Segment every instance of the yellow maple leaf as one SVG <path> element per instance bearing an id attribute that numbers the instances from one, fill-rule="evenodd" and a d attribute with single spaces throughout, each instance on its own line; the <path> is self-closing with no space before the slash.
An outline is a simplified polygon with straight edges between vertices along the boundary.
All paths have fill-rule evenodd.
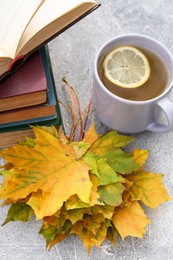
<path id="1" fill-rule="evenodd" d="M 69 232 L 71 225 L 70 221 L 67 220 L 61 228 L 59 230 L 56 226 L 52 225 L 51 225 L 48 227 L 43 224 L 43 225 L 40 230 L 39 233 L 43 235 L 46 241 L 46 244 L 47 250 L 50 250 L 52 246 L 53 246 L 57 243 L 65 239 Z"/>
<path id="2" fill-rule="evenodd" d="M 162 182 L 163 176 L 162 174 L 153 174 L 155 173 L 141 171 L 141 172 L 134 173 L 127 176 L 127 179 L 133 183 L 132 187 L 131 185 L 129 189 L 131 193 L 132 200 L 140 200 L 147 206 L 154 208 L 158 207 L 161 203 L 168 201 L 172 199 L 167 192 Z"/>
<path id="3" fill-rule="evenodd" d="M 112 218 L 112 221 L 117 230 L 121 236 L 124 241 L 124 238 L 128 236 L 132 236 L 142 238 L 145 233 L 145 230 L 148 223 L 150 223 L 150 221 L 147 217 L 137 201 L 133 201 L 128 207 L 118 208 L 115 212 Z"/>
<path id="4" fill-rule="evenodd" d="M 64 213 L 66 216 L 66 218 L 70 220 L 72 224 L 76 223 L 78 220 L 82 220 L 85 214 L 89 214 L 91 215 L 92 213 L 91 208 L 80 208 L 82 209 L 78 209 L 68 210 L 69 211 L 65 210 Z"/>
<path id="5" fill-rule="evenodd" d="M 116 242 L 117 234 L 117 233 L 116 229 L 112 226 L 110 226 L 110 228 L 109 226 L 107 230 L 107 234 L 106 238 L 112 242 L 115 248 L 117 244 Z"/>
<path id="6" fill-rule="evenodd" d="M 148 157 L 148 152 L 149 154 L 148 150 L 140 150 L 136 148 L 133 152 L 133 157 L 136 162 L 140 165 L 143 166 L 145 163 Z"/>
<path id="7" fill-rule="evenodd" d="M 68 234 L 73 233 L 79 235 L 89 252 L 91 247 L 100 245 L 107 237 L 116 246 L 116 241 L 117 231 L 123 239 L 128 236 L 143 237 L 145 233 L 146 226 L 150 221 L 145 214 L 137 201 L 141 201 L 146 205 L 155 208 L 161 203 L 171 199 L 163 185 L 162 181 L 163 175 L 143 172 L 142 168 L 148 156 L 148 151 L 136 149 L 132 154 L 126 154 L 121 148 L 130 142 L 133 138 L 123 135 L 119 135 L 115 130 L 100 136 L 97 135 L 94 124 L 92 124 L 84 139 L 79 142 L 71 141 L 75 139 L 68 139 L 60 129 L 45 127 L 33 127 L 36 139 L 29 139 L 24 143 L 19 144 L 0 152 L 0 154 L 7 161 L 2 172 L 4 179 L 0 191 L 0 199 L 5 199 L 5 203 L 12 204 L 8 215 L 4 223 L 15 220 L 27 221 L 35 213 L 37 219 L 43 219 L 43 225 L 40 232 L 45 238 L 48 250 L 57 243 L 63 240 Z M 18 213 L 18 208 L 22 209 L 22 213 Z"/>
<path id="8" fill-rule="evenodd" d="M 64 234 L 60 233 L 62 234 L 57 234 L 54 239 L 55 240 L 53 240 L 48 244 L 47 245 L 47 250 L 49 250 L 58 243 L 64 240 L 68 235 L 69 234 Z"/>
<path id="9" fill-rule="evenodd" d="M 107 223 L 102 221 L 105 221 L 103 216 L 101 214 L 97 214 L 95 215 L 87 216 L 81 221 L 76 222 L 71 228 L 71 233 L 79 235 L 81 238 L 88 251 L 89 254 L 91 247 L 96 246 L 98 246 L 98 248 L 105 239 L 107 234 Z"/>
<path id="10" fill-rule="evenodd" d="M 115 208 L 114 206 L 104 205 L 95 205 L 92 207 L 92 211 L 94 215 L 95 214 L 99 213 L 103 215 L 106 219 L 111 219 L 113 215 Z"/>
<path id="11" fill-rule="evenodd" d="M 102 223 L 103 221 L 104 223 L 105 219 L 103 215 L 99 213 L 92 215 L 87 215 L 83 220 L 83 227 L 92 232 L 92 234 L 96 235 L 98 231 L 99 230 Z"/>
<path id="12" fill-rule="evenodd" d="M 61 228 L 64 224 L 67 219 L 65 215 L 66 214 L 61 213 L 61 211 L 59 211 L 59 216 L 56 216 L 54 215 L 46 217 L 43 220 L 45 230 L 46 229 L 50 226 L 55 226 L 57 228 Z"/>
<path id="13" fill-rule="evenodd" d="M 71 196 L 65 203 L 65 206 L 66 210 L 79 209 L 87 207 L 89 207 L 89 205 L 81 201 L 77 195 L 75 195 Z"/>
<path id="14" fill-rule="evenodd" d="M 98 139 L 99 139 L 99 136 L 96 131 L 94 123 L 92 123 L 91 127 L 89 129 L 86 133 L 84 139 L 80 142 L 72 142 L 72 144 L 71 144 L 77 156 L 81 157 L 82 156 L 83 156 L 90 146 Z"/>
<path id="15" fill-rule="evenodd" d="M 98 205 L 104 205 L 103 201 L 102 201 L 99 193 L 98 192 L 98 182 L 95 176 L 93 176 L 95 175 L 90 173 L 90 178 L 92 182 L 93 185 L 91 190 L 90 199 L 89 205 L 91 206 Z"/>
<path id="16" fill-rule="evenodd" d="M 99 138 L 99 136 L 96 131 L 95 126 L 95 125 L 96 124 L 92 123 L 85 136 L 82 141 L 82 142 L 92 144 Z"/>
<path id="17" fill-rule="evenodd" d="M 92 152 L 96 155 L 101 156 L 102 156 L 106 153 L 110 152 L 116 149 L 124 146 L 131 142 L 133 139 L 132 137 L 123 135 L 119 135 L 116 131 L 111 131 L 106 134 L 102 135 L 99 139 L 95 141 L 89 149 Z"/>
<path id="18" fill-rule="evenodd" d="M 92 241 L 94 241 L 95 245 L 95 246 L 100 247 L 100 246 L 105 239 L 107 235 L 107 225 L 104 221 L 103 223 L 101 223 L 100 227 L 95 235 L 93 236 Z"/>
<path id="19" fill-rule="evenodd" d="M 37 140 L 35 147 L 22 146 L 18 145 L 2 151 L 1 155 L 11 163 L 13 164 L 14 168 L 4 174 L 4 182 L 0 191 L 0 197 L 1 199 L 5 198 L 15 200 L 24 198 L 32 192 L 31 197 L 27 203 L 29 205 L 33 208 L 38 220 L 39 219 L 54 214 L 70 196 L 77 194 L 81 201 L 89 204 L 89 198 L 92 185 L 88 174 L 89 166 L 75 156 L 75 152 L 70 149 L 68 150 L 65 144 L 62 145 L 61 140 L 42 129 L 34 127 L 33 129 Z"/>
<path id="20" fill-rule="evenodd" d="M 92 240 L 93 236 L 94 236 L 92 232 L 87 229 L 88 228 L 83 227 L 83 221 L 79 221 L 75 223 L 72 227 L 70 233 L 75 234 L 79 236 L 86 247 L 88 251 L 88 253 L 90 253 L 90 249 L 94 246 L 95 246 L 95 241 Z"/>

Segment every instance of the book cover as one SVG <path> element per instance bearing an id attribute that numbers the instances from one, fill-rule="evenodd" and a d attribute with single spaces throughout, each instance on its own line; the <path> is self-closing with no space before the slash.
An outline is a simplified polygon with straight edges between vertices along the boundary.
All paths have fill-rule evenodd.
<path id="1" fill-rule="evenodd" d="M 48 48 L 46 45 L 39 50 L 43 64 L 46 77 L 49 91 L 50 99 L 52 99 L 52 102 L 55 102 L 56 113 L 51 117 L 45 117 L 37 118 L 29 120 L 25 120 L 8 124 L 0 125 L 0 148 L 2 149 L 9 146 L 13 145 L 18 142 L 18 140 L 24 141 L 26 137 L 34 137 L 34 135 L 31 126 L 35 126 L 33 125 L 40 126 L 57 126 L 55 127 L 62 125 L 62 122 L 60 110 L 57 98 L 57 95 L 54 80 L 52 70 L 49 53 Z M 51 91 L 51 96 L 50 94 Z"/>
<path id="2" fill-rule="evenodd" d="M 58 114 L 55 114 L 58 116 L 52 120 L 43 121 L 39 121 L 39 120 L 31 125 L 27 124 L 21 125 L 16 125 L 13 127 L 9 127 L 2 129 L 0 129 L 0 149 L 16 144 L 18 141 L 19 140 L 23 140 L 23 141 L 27 138 L 31 137 L 35 137 L 34 136 L 32 129 L 32 126 L 53 126 L 57 127 L 61 125 L 60 122 L 61 124 L 60 118 Z"/>
<path id="3" fill-rule="evenodd" d="M 47 101 L 47 81 L 45 75 L 44 68 L 41 57 L 39 51 L 37 51 L 31 55 L 25 63 L 16 73 L 11 75 L 12 76 L 7 77 L 0 82 L 0 112 L 6 111 L 19 108 L 22 108 L 34 105 L 42 104 Z"/>
<path id="4" fill-rule="evenodd" d="M 56 0 L 58 1 L 50 0 L 29 0 L 31 1 L 15 0 L 12 5 L 10 0 L 6 0 L 2 2 L 0 10 L 0 26 L 1 33 L 0 52 L 0 78 L 2 78 L 9 73 L 14 71 L 26 60 L 27 56 L 58 35 L 88 14 L 99 6 L 94 0 L 90 0 L 86 1 L 82 0 Z"/>
<path id="5" fill-rule="evenodd" d="M 30 124 L 32 124 L 39 121 L 44 121 L 51 120 L 57 117 L 58 116 L 61 122 L 61 118 L 59 106 L 57 102 L 57 98 L 55 86 L 52 71 L 48 48 L 47 46 L 43 46 L 39 51 L 42 63 L 42 65 L 44 69 L 44 76 L 46 80 L 48 86 L 47 95 L 48 99 L 47 103 L 41 106 L 34 106 L 24 109 L 20 109 L 7 112 L 3 113 L 0 113 L 0 129 L 3 129 L 9 127 L 13 127 L 17 125 Z M 16 113 L 23 115 L 25 112 L 26 118 L 22 117 L 19 118 L 19 120 L 16 120 Z M 46 109 L 50 110 L 50 114 L 49 115 L 45 113 Z M 5 123 L 1 123 L 3 119 Z M 10 114 L 11 118 L 8 118 Z M 40 109 L 41 111 L 41 117 L 40 114 Z"/>

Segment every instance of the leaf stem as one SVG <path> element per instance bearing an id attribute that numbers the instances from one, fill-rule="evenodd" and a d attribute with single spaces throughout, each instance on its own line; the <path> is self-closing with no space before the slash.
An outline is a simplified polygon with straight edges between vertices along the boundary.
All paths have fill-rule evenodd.
<path id="1" fill-rule="evenodd" d="M 70 113 L 72 121 L 72 125 L 68 139 L 70 141 L 74 141 L 76 137 L 76 133 L 79 126 L 80 127 L 78 141 L 82 140 L 84 138 L 87 124 L 89 115 L 93 112 L 91 112 L 91 106 L 92 102 L 91 98 L 88 104 L 84 109 L 82 112 L 81 107 L 78 95 L 76 91 L 70 84 L 65 77 L 62 79 L 65 84 L 66 84 L 69 96 L 70 96 L 71 106 L 70 105 L 66 105 L 62 102 L 61 102 L 68 111 Z"/>

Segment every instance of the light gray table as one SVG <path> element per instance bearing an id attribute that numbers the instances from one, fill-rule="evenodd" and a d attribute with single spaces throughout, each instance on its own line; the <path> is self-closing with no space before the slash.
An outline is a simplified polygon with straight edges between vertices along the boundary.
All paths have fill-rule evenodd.
<path id="1" fill-rule="evenodd" d="M 58 95 L 60 99 L 65 101 L 67 97 L 64 90 L 64 85 L 61 80 L 64 75 L 76 89 L 81 98 L 81 102 L 83 107 L 88 103 L 91 93 L 93 60 L 97 49 L 107 40 L 117 35 L 125 33 L 140 33 L 152 36 L 164 43 L 170 50 L 173 54 L 173 5 L 172 1 L 166 0 L 100 0 L 102 6 L 97 10 L 55 39 L 49 44 L 51 55 L 53 68 Z M 20 222 L 10 223 L 3 227 L 0 227 L 0 260 L 103 260 L 173 260 L 173 202 L 169 202 L 162 205 L 154 211 L 145 207 L 145 212 L 152 221 L 152 224 L 148 226 L 147 233 L 143 240 L 135 238 L 126 238 L 124 242 L 119 239 L 117 248 L 115 248 L 107 241 L 99 248 L 91 249 L 91 253 L 88 257 L 87 251 L 78 237 L 70 236 L 64 241 L 57 245 L 48 253 L 45 248 L 45 242 L 40 234 L 38 235 L 41 223 L 32 221 L 25 224 Z M 146 166 L 146 170 L 158 173 L 164 173 L 164 183 L 169 193 L 173 196 L 173 132 L 165 134 L 156 134 L 148 132 L 135 135 L 136 141 L 128 147 L 131 151 L 135 146 L 141 149 L 147 149 L 151 152 Z M 68 115 L 64 109 L 62 109 L 63 118 L 66 131 L 68 132 L 70 124 L 70 120 Z M 4 221 L 7 211 L 7 207 L 0 208 L 0 225 Z M 107 129 L 96 119 L 97 130 L 103 132 Z M 94 114 L 90 119 L 89 124 L 94 118 Z"/>

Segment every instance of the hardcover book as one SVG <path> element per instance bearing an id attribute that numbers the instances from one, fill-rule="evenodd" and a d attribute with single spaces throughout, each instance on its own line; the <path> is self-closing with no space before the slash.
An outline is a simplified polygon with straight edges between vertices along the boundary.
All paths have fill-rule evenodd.
<path id="1" fill-rule="evenodd" d="M 3 124 L 0 124 L 0 148 L 3 148 L 14 144 L 19 140 L 17 139 L 23 140 L 25 136 L 26 137 L 30 137 L 34 135 L 30 126 L 33 125 L 49 126 L 53 125 L 55 126 L 59 126 L 62 124 L 60 111 L 55 87 L 53 75 L 51 66 L 49 54 L 47 46 L 43 46 L 39 51 L 39 54 L 41 58 L 42 62 L 42 66 L 44 67 L 45 76 L 47 84 L 48 94 L 48 100 L 47 104 L 42 105 L 45 106 L 50 106 L 50 103 L 54 108 L 54 112 L 52 115 L 48 116 L 44 115 L 40 117 L 36 110 L 30 119 L 25 120 L 22 118 L 18 121 L 11 122 Z"/>
<path id="2" fill-rule="evenodd" d="M 0 78 L 4 77 L 9 72 L 13 72 L 27 57 L 30 53 L 38 49 L 57 35 L 61 33 L 80 19 L 95 9 L 99 6 L 94 0 L 27 0 L 0 0 L 0 74 Z"/>
<path id="3" fill-rule="evenodd" d="M 53 119 L 55 117 L 56 111 L 56 107 L 57 103 L 56 98 L 56 92 L 54 86 L 53 87 L 52 77 L 50 74 L 50 68 L 48 64 L 49 60 L 47 56 L 46 57 L 46 52 L 43 47 L 38 53 L 34 55 L 34 57 L 29 61 L 33 63 L 35 60 L 35 55 L 37 55 L 41 56 L 40 57 L 40 61 L 37 65 L 37 69 L 34 71 L 32 71 L 32 74 L 30 78 L 25 77 L 23 84 L 24 89 L 25 88 L 27 84 L 28 86 L 27 79 L 31 85 L 40 84 L 46 84 L 47 88 L 47 102 L 43 104 L 39 105 L 31 106 L 24 108 L 16 109 L 3 112 L 0 112 L 0 128 L 12 123 L 16 124 L 21 122 L 20 121 L 32 122 L 34 120 L 43 117 L 47 119 L 49 118 Z M 40 83 L 38 80 L 35 84 L 35 80 L 37 76 L 37 71 L 42 71 L 39 78 Z M 21 88 L 22 86 L 22 82 L 20 82 L 21 84 Z"/>
<path id="4" fill-rule="evenodd" d="M 47 99 L 47 92 L 48 90 L 47 85 L 47 81 L 45 75 L 44 68 L 41 57 L 39 51 L 37 51 L 30 56 L 23 66 L 21 66 L 19 70 L 17 70 L 15 74 L 7 77 L 0 82 L 0 112 L 6 111 L 14 109 L 26 107 L 46 103 Z"/>

